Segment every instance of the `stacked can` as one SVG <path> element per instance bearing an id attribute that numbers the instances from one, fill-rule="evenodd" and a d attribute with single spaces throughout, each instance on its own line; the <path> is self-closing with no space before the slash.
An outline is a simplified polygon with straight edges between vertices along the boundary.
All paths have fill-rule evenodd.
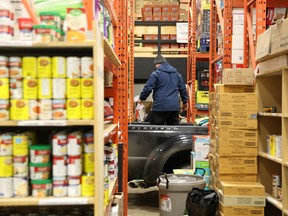
<path id="1" fill-rule="evenodd" d="M 83 171 L 81 183 L 82 191 L 82 196 L 87 197 L 93 197 L 94 195 L 94 136 L 93 131 L 90 131 L 83 134 L 83 162 L 82 167 L 83 165 Z"/>
<path id="2" fill-rule="evenodd" d="M 272 175 L 272 193 L 273 197 L 278 198 L 276 199 L 282 200 L 282 195 L 281 180 L 281 175 L 278 173 L 276 173 Z"/>
<path id="3" fill-rule="evenodd" d="M 117 145 L 115 144 L 110 144 L 109 149 L 109 151 L 106 151 L 106 156 L 108 164 L 108 175 L 110 180 L 114 180 L 117 177 L 118 173 L 118 154 Z"/>
<path id="4" fill-rule="evenodd" d="M 0 56 L 0 121 L 8 120 L 9 118 L 9 81 L 8 76 L 9 78 L 8 65 L 8 57 L 4 56 Z"/>
<path id="5" fill-rule="evenodd" d="M 13 173 L 12 152 L 12 134 L 8 133 L 0 133 L 0 198 L 8 198 L 13 196 L 13 177 L 12 179 Z"/>
<path id="6" fill-rule="evenodd" d="M 13 195 L 16 197 L 24 197 L 28 196 L 28 179 L 29 175 L 28 164 L 29 159 L 28 157 L 29 151 L 28 149 L 30 144 L 34 143 L 34 138 L 35 134 L 28 132 L 24 132 L 20 133 L 15 133 L 13 136 L 13 190 Z"/>
<path id="7" fill-rule="evenodd" d="M 0 37 L 0 41 L 7 41 L 12 40 L 13 36 L 14 18 L 14 13 L 12 13 L 12 8 L 8 7 L 9 8 L 1 8 L 0 11 L 0 30 L 1 32 Z"/>
<path id="8" fill-rule="evenodd" d="M 44 197 L 51 196 L 52 194 L 52 188 L 51 169 L 51 158 L 50 160 L 51 152 L 51 145 L 47 144 L 34 144 L 29 146 L 30 154 L 30 165 L 29 163 L 32 194 L 33 197 Z"/>

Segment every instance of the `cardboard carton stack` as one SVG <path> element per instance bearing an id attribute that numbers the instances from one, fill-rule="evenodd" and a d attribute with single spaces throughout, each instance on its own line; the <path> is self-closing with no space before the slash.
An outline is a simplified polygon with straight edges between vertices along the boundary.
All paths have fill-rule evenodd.
<path id="1" fill-rule="evenodd" d="M 260 215 L 264 215 L 265 198 L 264 187 L 257 182 L 257 157 L 258 153 L 257 142 L 257 97 L 253 87 L 254 77 L 253 69 L 223 69 L 222 84 L 215 85 L 215 93 L 210 95 L 210 122 L 211 126 L 210 130 L 211 142 L 211 146 L 209 158 L 211 170 L 211 182 L 213 186 L 219 193 L 221 204 L 220 213 L 225 216 L 238 215 L 253 215 L 254 207 L 260 207 Z M 253 192 L 257 190 L 262 191 L 257 194 Z M 239 208 L 243 209 L 242 213 L 239 213 Z M 257 196 L 255 199 L 251 196 Z M 246 194 L 245 189 L 248 191 Z"/>
<path id="2" fill-rule="evenodd" d="M 151 4 L 146 4 L 142 7 L 141 11 L 142 15 L 142 20 L 145 21 L 178 21 L 179 17 L 179 3 L 169 3 L 171 2 L 165 3 L 161 1 L 162 2 L 154 2 Z"/>

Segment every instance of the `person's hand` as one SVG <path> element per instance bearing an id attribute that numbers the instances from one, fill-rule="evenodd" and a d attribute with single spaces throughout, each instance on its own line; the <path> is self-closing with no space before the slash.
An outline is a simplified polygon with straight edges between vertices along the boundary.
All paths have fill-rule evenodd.
<path id="1" fill-rule="evenodd" d="M 188 106 L 187 107 L 187 103 L 186 103 L 184 104 L 183 105 L 183 110 L 186 110 Z"/>
<path id="2" fill-rule="evenodd" d="M 142 100 L 140 100 L 140 97 L 137 102 L 141 104 L 142 104 Z"/>

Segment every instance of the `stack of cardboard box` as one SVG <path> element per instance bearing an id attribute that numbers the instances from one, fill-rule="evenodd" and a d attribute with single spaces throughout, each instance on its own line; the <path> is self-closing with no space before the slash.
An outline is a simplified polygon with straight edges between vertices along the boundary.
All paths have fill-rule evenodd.
<path id="1" fill-rule="evenodd" d="M 215 85 L 215 93 L 210 95 L 210 119 L 211 126 L 210 130 L 211 140 L 211 148 L 209 157 L 211 169 L 211 182 L 214 188 L 219 192 L 220 200 L 220 213 L 225 216 L 244 215 L 250 216 L 255 215 L 259 216 L 264 215 L 265 197 L 265 191 L 263 186 L 257 182 L 257 157 L 258 153 L 257 142 L 257 97 L 253 87 L 254 77 L 253 69 L 224 69 L 222 80 L 222 84 Z M 258 212 L 258 214 L 253 214 L 253 212 Z"/>
<path id="2" fill-rule="evenodd" d="M 157 2 L 153 4 L 145 4 L 141 10 L 142 14 L 142 20 L 145 21 L 178 21 L 179 17 L 179 4 L 177 3 L 169 3 Z"/>

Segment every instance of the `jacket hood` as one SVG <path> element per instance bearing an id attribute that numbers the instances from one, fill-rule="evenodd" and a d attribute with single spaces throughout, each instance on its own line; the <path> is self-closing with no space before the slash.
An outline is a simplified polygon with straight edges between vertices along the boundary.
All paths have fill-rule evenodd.
<path id="1" fill-rule="evenodd" d="M 157 70 L 168 73 L 175 73 L 177 72 L 176 68 L 170 65 L 169 63 L 165 62 L 166 63 L 162 63 L 160 67 L 157 68 Z"/>

